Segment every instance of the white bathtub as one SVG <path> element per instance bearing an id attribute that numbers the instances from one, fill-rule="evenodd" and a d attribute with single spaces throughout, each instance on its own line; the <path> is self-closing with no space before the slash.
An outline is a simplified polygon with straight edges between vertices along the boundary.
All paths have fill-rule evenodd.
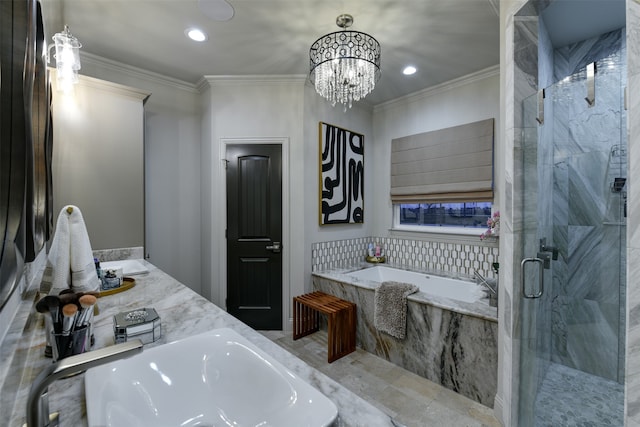
<path id="1" fill-rule="evenodd" d="M 483 298 L 485 294 L 480 286 L 473 282 L 452 279 L 434 275 L 421 273 L 381 266 L 376 266 L 347 273 L 346 274 L 359 280 L 367 280 L 380 283 L 387 281 L 391 281 L 414 284 L 418 286 L 420 292 L 437 297 L 443 297 L 459 301 L 471 303 L 478 301 Z"/>

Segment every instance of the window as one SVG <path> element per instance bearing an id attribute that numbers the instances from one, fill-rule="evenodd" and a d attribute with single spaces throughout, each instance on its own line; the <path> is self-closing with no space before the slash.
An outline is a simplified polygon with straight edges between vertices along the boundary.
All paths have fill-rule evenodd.
<path id="1" fill-rule="evenodd" d="M 493 157 L 494 119 L 488 119 L 472 123 L 393 139 L 391 145 L 391 188 L 390 197 L 394 207 L 394 228 L 462 234 L 477 233 L 477 228 L 485 228 L 491 213 L 493 198 Z"/>
<path id="2" fill-rule="evenodd" d="M 397 204 L 397 226 L 402 229 L 403 226 L 434 227 L 450 227 L 483 228 L 487 228 L 487 219 L 491 216 L 492 202 L 462 202 L 460 203 L 435 203 Z"/>

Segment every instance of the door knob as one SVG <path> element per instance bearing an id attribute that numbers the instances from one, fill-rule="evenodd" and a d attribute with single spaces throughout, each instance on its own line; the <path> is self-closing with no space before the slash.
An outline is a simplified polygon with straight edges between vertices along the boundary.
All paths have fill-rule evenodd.
<path id="1" fill-rule="evenodd" d="M 279 242 L 273 242 L 272 245 L 270 245 L 266 246 L 266 249 L 271 251 L 275 253 L 280 253 L 282 248 L 281 247 L 281 243 Z"/>

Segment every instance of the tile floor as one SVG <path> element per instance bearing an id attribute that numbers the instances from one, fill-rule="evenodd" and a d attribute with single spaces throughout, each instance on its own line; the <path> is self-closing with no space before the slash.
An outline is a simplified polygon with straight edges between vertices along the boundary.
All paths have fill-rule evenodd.
<path id="1" fill-rule="evenodd" d="M 327 338 L 326 331 L 320 331 L 306 337 L 293 341 L 291 333 L 279 331 L 261 331 L 262 334 L 315 368 L 357 394 L 392 417 L 400 424 L 410 427 L 436 426 L 441 427 L 500 427 L 500 423 L 493 415 L 493 410 L 360 349 L 331 363 L 327 363 Z"/>
<path id="2" fill-rule="evenodd" d="M 589 427 L 624 426 L 624 385 L 558 364 L 551 363 L 543 381 L 536 399 L 535 426 L 540 427 L 554 426 L 573 427 Z"/>

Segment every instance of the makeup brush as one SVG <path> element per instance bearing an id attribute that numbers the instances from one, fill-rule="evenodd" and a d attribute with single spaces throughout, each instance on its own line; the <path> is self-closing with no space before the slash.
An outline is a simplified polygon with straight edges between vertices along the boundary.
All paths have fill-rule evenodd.
<path id="1" fill-rule="evenodd" d="M 74 293 L 63 293 L 65 294 L 60 294 L 58 297 L 60 301 L 60 305 L 64 307 L 65 305 L 72 304 L 76 305 L 78 308 L 78 297 L 79 296 Z"/>
<path id="2" fill-rule="evenodd" d="M 51 295 L 51 296 L 44 297 L 48 299 L 49 312 L 52 320 L 53 330 L 54 328 L 54 333 L 59 333 L 61 328 L 59 313 L 60 301 L 58 297 Z"/>
<path id="3" fill-rule="evenodd" d="M 59 299 L 55 296 L 51 295 L 45 295 L 44 297 L 39 300 L 36 304 L 36 310 L 41 313 L 49 313 L 50 311 L 50 305 L 53 299 L 57 300 Z"/>
<path id="4" fill-rule="evenodd" d="M 53 320 L 54 320 L 54 324 L 58 322 L 59 313 L 60 299 L 57 297 L 53 295 L 49 295 L 44 298 L 47 300 L 49 311 Z"/>
<path id="5" fill-rule="evenodd" d="M 79 315 L 77 316 L 75 324 L 75 328 L 86 326 L 89 322 L 90 316 L 93 310 L 93 307 L 97 301 L 96 297 L 92 295 L 84 295 L 79 298 L 79 303 L 82 309 Z"/>
<path id="6" fill-rule="evenodd" d="M 50 315 L 54 329 L 57 325 L 59 328 L 59 310 L 60 302 L 59 298 L 53 295 L 46 295 L 36 303 L 36 310 L 41 313 L 48 314 Z"/>
<path id="7" fill-rule="evenodd" d="M 86 295 L 91 295 L 97 298 L 101 297 L 100 296 L 100 292 L 96 291 L 79 291 L 81 292 L 76 292 L 76 294 L 79 297 Z"/>
<path id="8" fill-rule="evenodd" d="M 78 311 L 77 305 L 73 303 L 68 303 L 63 306 L 62 310 L 63 316 L 62 335 L 66 336 L 70 335 L 74 322 L 75 317 Z"/>
<path id="9" fill-rule="evenodd" d="M 55 333 L 59 332 L 60 325 L 58 317 L 59 311 L 58 309 L 60 304 L 58 297 L 51 295 L 46 295 L 36 303 L 36 310 L 41 313 L 45 314 L 44 318 L 46 335 L 45 338 L 46 343 L 44 353 L 45 357 L 52 357 L 51 332 Z"/>

